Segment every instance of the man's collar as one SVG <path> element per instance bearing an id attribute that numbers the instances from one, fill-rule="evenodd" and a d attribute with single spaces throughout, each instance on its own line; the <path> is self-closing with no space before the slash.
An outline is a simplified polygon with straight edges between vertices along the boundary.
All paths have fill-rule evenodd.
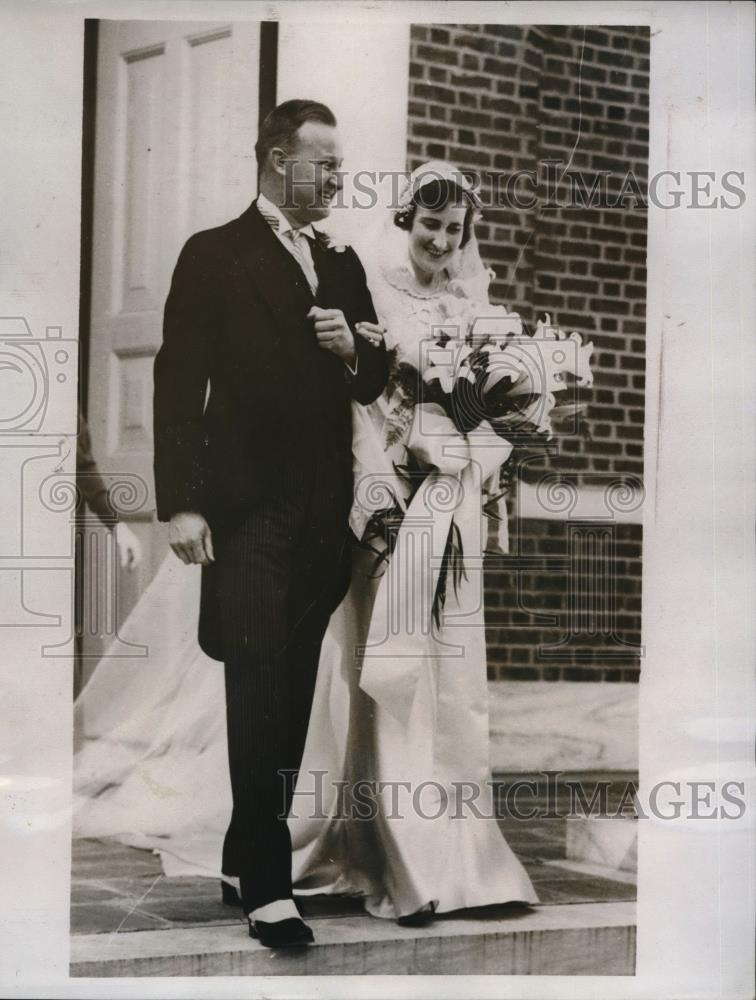
<path id="1" fill-rule="evenodd" d="M 295 229 L 281 211 L 279 207 L 272 202 L 264 194 L 260 193 L 257 200 L 259 210 L 264 213 L 275 217 L 278 222 L 278 233 L 284 235 Z M 316 232 L 310 222 L 304 226 L 297 228 L 297 231 L 312 239 L 316 239 Z"/>

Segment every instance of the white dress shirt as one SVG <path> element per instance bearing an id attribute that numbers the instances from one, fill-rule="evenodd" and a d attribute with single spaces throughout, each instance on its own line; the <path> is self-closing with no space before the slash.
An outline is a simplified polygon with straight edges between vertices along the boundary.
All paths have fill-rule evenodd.
<path id="1" fill-rule="evenodd" d="M 274 217 L 277 222 L 277 226 L 274 230 L 279 241 L 294 258 L 302 270 L 314 295 L 318 292 L 318 280 L 312 257 L 311 247 L 307 237 L 314 240 L 317 236 L 311 222 L 301 227 L 295 228 L 276 205 L 271 202 L 264 194 L 259 194 L 258 199 L 258 207 L 262 215 Z"/>
<path id="2" fill-rule="evenodd" d="M 260 193 L 257 200 L 258 209 L 264 217 L 268 216 L 274 218 L 277 223 L 276 227 L 271 226 L 279 241 L 294 258 L 303 272 L 313 294 L 316 295 L 318 288 L 318 279 L 313 260 L 309 239 L 316 239 L 317 235 L 311 223 L 298 228 L 293 227 L 278 207 L 267 198 L 264 194 Z M 357 373 L 358 365 L 355 346 L 355 363 L 353 368 L 346 360 L 344 363 L 348 370 L 355 377 Z"/>

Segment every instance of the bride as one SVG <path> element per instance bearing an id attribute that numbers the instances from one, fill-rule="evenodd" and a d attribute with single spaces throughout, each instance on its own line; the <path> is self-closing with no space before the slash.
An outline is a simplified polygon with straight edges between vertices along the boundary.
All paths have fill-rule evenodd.
<path id="1" fill-rule="evenodd" d="M 359 894 L 369 913 L 410 925 L 456 909 L 511 901 L 538 902 L 531 881 L 499 831 L 490 779 L 482 565 L 486 526 L 480 505 L 486 482 L 508 456 L 510 446 L 494 436 L 452 433 L 432 406 L 420 406 L 407 371 L 421 377 L 430 351 L 443 349 L 437 333 L 466 330 L 471 318 L 486 314 L 490 276 L 479 257 L 473 228 L 478 200 L 469 182 L 451 165 L 434 161 L 416 170 L 373 252 L 363 259 L 392 360 L 391 378 L 383 397 L 367 408 L 354 404 L 355 501 L 350 521 L 356 538 L 350 591 L 333 616 L 323 645 L 306 745 L 288 820 L 292 837 L 295 893 Z M 227 775 L 223 674 L 195 643 L 200 568 L 185 566 L 169 555 L 121 631 L 122 638 L 149 646 L 143 661 L 104 657 L 76 704 L 76 730 L 84 739 L 75 759 L 75 837 L 108 837 L 159 852 L 165 874 L 221 877 L 223 836 L 232 807 Z M 454 534 L 462 548 L 464 569 L 452 573 L 446 544 Z"/>

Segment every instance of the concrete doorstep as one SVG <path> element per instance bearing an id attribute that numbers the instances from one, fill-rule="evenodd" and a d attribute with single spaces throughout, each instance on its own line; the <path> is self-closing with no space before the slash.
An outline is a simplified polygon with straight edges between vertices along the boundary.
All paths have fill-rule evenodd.
<path id="1" fill-rule="evenodd" d="M 361 915 L 311 920 L 317 943 L 303 949 L 271 951 L 247 936 L 246 925 L 236 920 L 224 925 L 125 932 L 110 934 L 82 934 L 71 937 L 71 977 L 337 975 L 415 975 L 503 974 L 520 975 L 634 975 L 635 960 L 635 905 L 634 901 L 524 907 L 497 907 L 440 917 L 424 928 L 401 928 L 394 922 Z"/>
<path id="2" fill-rule="evenodd" d="M 441 915 L 424 928 L 402 928 L 394 921 L 369 917 L 358 898 L 313 895 L 299 897 L 300 909 L 315 933 L 316 943 L 304 949 L 273 952 L 249 938 L 239 910 L 222 905 L 217 881 L 208 878 L 164 876 L 157 855 L 108 839 L 75 839 L 72 850 L 71 977 L 101 977 L 396 975 L 633 975 L 635 966 L 635 819 L 570 816 L 565 782 L 549 795 L 543 781 L 535 783 L 536 815 L 525 823 L 504 811 L 498 825 L 533 881 L 541 903 L 533 907 L 512 904 L 469 909 Z M 589 797 L 600 781 L 608 786 L 607 810 L 610 814 L 634 774 L 575 774 Z M 498 782 L 501 798 L 510 781 L 523 775 L 510 775 Z"/>

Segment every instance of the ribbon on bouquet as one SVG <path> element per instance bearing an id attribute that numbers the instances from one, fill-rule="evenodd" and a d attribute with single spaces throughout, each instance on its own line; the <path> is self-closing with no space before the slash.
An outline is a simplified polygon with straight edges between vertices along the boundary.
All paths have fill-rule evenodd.
<path id="1" fill-rule="evenodd" d="M 391 559 L 378 588 L 365 648 L 360 683 L 361 689 L 402 724 L 408 723 L 420 673 L 439 656 L 439 644 L 432 634 L 432 609 L 447 543 L 453 521 L 460 530 L 466 561 L 478 556 L 478 572 L 482 573 L 481 501 L 483 484 L 491 481 L 511 453 L 513 445 L 497 436 L 487 421 L 466 436 L 460 433 L 439 405 L 425 404 L 416 407 L 407 447 L 428 472 L 404 514 Z M 465 601 L 464 592 L 472 589 L 462 581 L 459 595 L 453 595 L 449 580 L 445 610 L 447 621 L 453 612 L 463 629 L 480 608 L 480 601 Z"/>

